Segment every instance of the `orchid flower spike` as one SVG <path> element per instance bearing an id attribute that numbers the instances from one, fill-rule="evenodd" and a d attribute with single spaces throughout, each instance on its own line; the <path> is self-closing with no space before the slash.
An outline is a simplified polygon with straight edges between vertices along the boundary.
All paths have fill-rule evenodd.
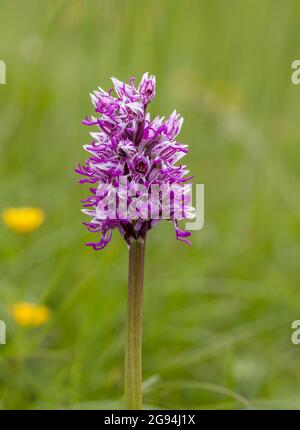
<path id="1" fill-rule="evenodd" d="M 99 241 L 86 244 L 97 250 L 103 249 L 111 240 L 113 230 L 117 228 L 129 245 L 131 238 L 144 239 L 148 231 L 165 218 L 174 224 L 177 239 L 190 244 L 188 238 L 191 233 L 181 230 L 178 224 L 179 220 L 193 217 L 193 209 L 188 205 L 186 182 L 191 178 L 185 165 L 176 163 L 187 153 L 187 146 L 176 141 L 176 137 L 181 130 L 183 119 L 175 110 L 167 119 L 156 117 L 152 121 L 146 107 L 153 101 L 156 91 L 156 78 L 145 73 L 138 87 L 134 87 L 134 78 L 127 84 L 112 77 L 115 95 L 112 90 L 107 92 L 101 88 L 90 95 L 95 109 L 95 115 L 82 121 L 84 125 L 97 128 L 91 134 L 92 142 L 83 147 L 90 155 L 83 165 L 79 164 L 75 171 L 83 177 L 79 183 L 90 183 L 90 196 L 83 201 L 83 212 L 91 218 L 89 222 L 83 222 L 90 231 L 100 234 Z M 167 216 L 165 209 L 167 199 L 169 203 Z"/>

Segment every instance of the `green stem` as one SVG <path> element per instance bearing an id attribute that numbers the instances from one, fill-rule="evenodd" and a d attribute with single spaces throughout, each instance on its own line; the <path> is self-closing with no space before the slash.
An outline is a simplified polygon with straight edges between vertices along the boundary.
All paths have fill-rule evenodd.
<path id="1" fill-rule="evenodd" d="M 130 410 L 137 410 L 142 409 L 142 366 L 141 362 L 142 348 L 142 319 L 143 297 L 144 267 L 145 240 L 136 240 L 132 239 L 129 250 L 129 264 L 128 287 L 128 306 L 127 329 L 127 340 L 125 350 L 125 389 L 126 407 Z"/>

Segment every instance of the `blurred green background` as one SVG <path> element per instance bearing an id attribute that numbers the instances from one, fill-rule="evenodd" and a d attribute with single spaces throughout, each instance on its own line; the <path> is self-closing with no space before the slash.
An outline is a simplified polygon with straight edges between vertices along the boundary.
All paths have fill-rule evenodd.
<path id="1" fill-rule="evenodd" d="M 124 0 L 43 0 L 0 0 L 0 57 L 7 65 L 7 85 L 0 85 L 0 210 L 13 206 L 38 206 L 46 211 L 46 219 L 41 228 L 24 238 L 0 224 L 0 319 L 7 322 L 7 345 L 0 345 L 0 407 L 4 409 L 69 408 L 122 408 L 123 358 L 127 279 L 127 248 L 116 231 L 108 248 L 97 253 L 84 246 L 85 241 L 95 238 L 81 226 L 80 199 L 87 195 L 87 186 L 79 186 L 73 168 L 86 157 L 81 145 L 89 142 L 88 129 L 80 124 L 84 116 L 92 114 L 89 92 L 100 86 L 110 89 L 110 75 L 126 81 L 133 75 L 139 79 L 144 71 L 157 75 L 157 96 L 150 108 L 151 114 L 168 115 L 175 108 L 186 118 L 180 139 L 191 146 L 187 161 L 197 183 L 205 183 L 205 228 L 193 233 L 193 247 L 176 242 L 172 226 L 166 221 L 149 234 L 146 264 L 143 355 L 145 408 L 300 408 L 300 348 L 290 343 L 291 322 L 300 318 L 299 282 L 300 278 L 299 122 L 300 88 L 291 84 L 291 63 L 300 57 L 299 19 L 300 3 L 296 0 L 179 0 L 128 1 Z M 9 308 L 20 300 L 43 304 L 51 308 L 51 318 L 45 325 L 35 328 L 19 326 L 11 317 Z"/>

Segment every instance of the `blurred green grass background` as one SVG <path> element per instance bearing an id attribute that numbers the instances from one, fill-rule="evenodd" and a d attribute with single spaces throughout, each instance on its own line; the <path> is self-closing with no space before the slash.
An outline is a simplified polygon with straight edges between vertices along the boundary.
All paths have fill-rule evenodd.
<path id="1" fill-rule="evenodd" d="M 176 242 L 173 229 L 169 223 L 160 224 L 149 236 L 146 265 L 143 354 L 145 407 L 230 409 L 235 408 L 300 408 L 299 347 L 290 344 L 291 322 L 300 317 L 299 282 L 300 237 L 299 162 L 299 119 L 300 89 L 290 83 L 291 63 L 300 56 L 299 22 L 300 4 L 297 0 L 205 0 L 99 1 L 0 0 L 0 58 L 7 64 L 7 85 L 0 85 L 0 192 L 1 210 L 8 206 L 41 206 L 46 212 L 45 225 L 25 239 L 1 225 L 0 258 L 0 319 L 7 321 L 7 345 L 0 345 L 0 407 L 4 409 L 71 408 L 122 408 L 124 328 L 126 316 L 127 249 L 116 231 L 107 250 L 94 252 L 83 244 L 92 237 L 81 224 L 80 201 L 87 192 L 87 187 L 79 186 L 72 168 L 86 157 L 81 147 L 89 141 L 88 130 L 81 125 L 82 118 L 93 113 L 88 93 L 99 86 L 110 89 L 110 75 L 126 81 L 134 74 L 138 79 L 146 70 L 157 76 L 157 96 L 149 111 L 155 115 L 168 115 L 175 108 L 186 118 L 180 139 L 191 146 L 188 161 L 195 183 L 205 183 L 205 228 L 193 234 L 193 247 Z M 31 329 L 16 325 L 7 311 L 12 304 L 24 300 L 46 304 L 52 311 L 51 320 L 42 327 Z"/>

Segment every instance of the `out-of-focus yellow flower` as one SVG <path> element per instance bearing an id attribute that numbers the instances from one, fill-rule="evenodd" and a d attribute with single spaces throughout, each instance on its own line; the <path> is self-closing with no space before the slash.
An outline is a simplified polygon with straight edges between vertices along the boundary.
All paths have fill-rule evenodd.
<path id="1" fill-rule="evenodd" d="M 43 222 L 45 218 L 45 213 L 41 208 L 25 207 L 21 207 L 17 208 L 8 208 L 2 211 L 2 216 L 3 222 L 11 229 L 18 233 L 24 234 L 29 233 L 35 230 L 40 227 Z"/>
<path id="2" fill-rule="evenodd" d="M 243 102 L 243 95 L 242 90 L 238 84 L 228 82 L 224 81 L 216 81 L 212 83 L 211 88 L 212 94 L 216 97 L 220 108 L 224 111 L 237 111 L 241 109 Z"/>
<path id="3" fill-rule="evenodd" d="M 42 305 L 37 305 L 33 303 L 27 302 L 18 302 L 13 305 L 11 309 L 11 313 L 13 318 L 20 326 L 29 327 L 37 327 L 44 324 L 49 320 L 50 316 L 50 310 L 46 306 Z"/>

